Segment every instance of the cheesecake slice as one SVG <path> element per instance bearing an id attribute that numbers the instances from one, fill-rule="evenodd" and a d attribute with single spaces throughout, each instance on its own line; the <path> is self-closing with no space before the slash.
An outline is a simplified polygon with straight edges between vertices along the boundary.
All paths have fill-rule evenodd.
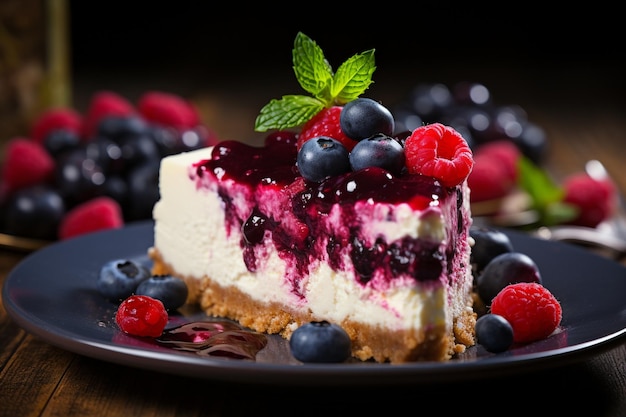
<path id="1" fill-rule="evenodd" d="M 432 176 L 415 174 L 393 175 L 381 168 L 371 167 L 312 182 L 299 175 L 296 163 L 298 148 L 294 140 L 273 140 L 270 134 L 262 147 L 235 141 L 224 141 L 212 147 L 166 157 L 162 161 L 160 171 L 160 199 L 154 207 L 154 245 L 149 250 L 154 274 L 172 274 L 185 280 L 190 290 L 189 302 L 197 303 L 208 315 L 233 319 L 251 329 L 288 338 L 295 329 L 307 322 L 325 320 L 341 325 L 351 337 L 353 357 L 380 362 L 445 361 L 474 344 L 474 327 L 476 316 L 472 308 L 472 283 L 469 228 L 472 222 L 466 179 L 454 186 L 444 186 Z"/>

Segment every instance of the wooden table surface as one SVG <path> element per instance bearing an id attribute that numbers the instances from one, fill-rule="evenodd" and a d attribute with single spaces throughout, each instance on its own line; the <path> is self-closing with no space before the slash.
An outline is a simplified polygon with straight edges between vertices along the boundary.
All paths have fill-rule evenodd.
<path id="1" fill-rule="evenodd" d="M 482 415 L 493 415 L 510 410 L 521 413 L 565 415 L 591 410 L 594 416 L 626 416 L 626 343 L 573 363 L 540 371 L 473 381 L 395 386 L 315 386 L 311 387 L 240 384 L 178 376 L 109 363 L 63 350 L 27 333 L 12 320 L 0 303 L 0 416 L 137 416 L 272 415 L 350 411 L 353 415 L 390 404 L 411 414 L 422 413 L 423 407 L 453 411 L 458 415 L 480 411 Z M 548 164 L 557 178 L 582 169 L 586 160 L 599 158 L 611 173 L 622 192 L 626 192 L 626 170 L 624 166 L 626 130 L 623 75 L 614 68 L 603 68 L 599 74 L 586 76 L 587 68 L 577 68 L 577 73 L 555 71 L 550 78 L 535 71 L 505 74 L 485 80 L 497 101 L 523 105 L 530 119 L 545 129 L 550 141 Z M 200 105 L 206 122 L 225 137 L 249 137 L 256 113 L 263 103 L 282 94 L 294 93 L 295 84 L 277 88 L 228 90 L 215 83 L 201 90 L 181 89 Z M 376 94 L 388 94 L 387 102 L 398 97 L 398 93 L 417 81 L 417 77 L 383 73 L 377 80 Z M 15 251 L 0 249 L 0 285 L 27 254 Z M 90 91 L 98 86 L 96 81 L 77 80 L 78 104 L 84 103 Z M 144 80 L 144 84 L 107 84 L 113 88 L 133 94 L 154 80 Z M 433 398 L 448 398 L 434 407 L 426 405 Z M 507 410 L 495 408 L 502 398 L 508 403 Z M 470 67 L 464 75 L 469 79 L 478 79 L 472 71 Z M 393 82 L 394 90 L 385 90 L 384 84 Z M 441 76 L 445 82 L 451 78 L 443 71 Z"/>

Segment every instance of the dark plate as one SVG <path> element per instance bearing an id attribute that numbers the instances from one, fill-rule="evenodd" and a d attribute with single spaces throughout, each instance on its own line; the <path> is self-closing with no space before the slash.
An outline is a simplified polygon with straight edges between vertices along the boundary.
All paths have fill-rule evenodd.
<path id="1" fill-rule="evenodd" d="M 539 240 L 520 233 L 507 231 L 516 250 L 530 255 L 540 267 L 544 284 L 560 300 L 563 310 L 562 328 L 547 339 L 497 354 L 488 353 L 480 346 L 472 347 L 458 357 L 444 363 L 432 362 L 391 365 L 357 361 L 338 364 L 301 364 L 290 355 L 287 342 L 278 336 L 271 336 L 267 347 L 260 353 L 255 361 L 206 356 L 177 351 L 125 335 L 119 331 L 114 321 L 116 306 L 102 298 L 95 289 L 96 278 L 100 268 L 106 261 L 119 258 L 134 258 L 149 262 L 145 252 L 153 243 L 153 223 L 148 221 L 129 225 L 122 229 L 104 231 L 52 244 L 29 255 L 7 277 L 2 293 L 4 305 L 9 315 L 24 329 L 50 343 L 69 351 L 110 362 L 168 373 L 201 378 L 242 382 L 310 385 L 315 384 L 401 384 L 474 379 L 506 374 L 527 372 L 582 360 L 626 341 L 626 268 L 618 263 L 569 244 Z M 208 318 L 201 313 L 184 310 L 180 315 L 172 316 L 172 323 Z"/>

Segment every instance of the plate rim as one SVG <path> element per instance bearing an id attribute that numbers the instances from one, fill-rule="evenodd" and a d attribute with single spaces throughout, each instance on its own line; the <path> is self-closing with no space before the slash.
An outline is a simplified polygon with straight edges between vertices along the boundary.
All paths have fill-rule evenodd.
<path id="1" fill-rule="evenodd" d="M 486 357 L 442 362 L 420 362 L 401 364 L 352 363 L 346 364 L 283 364 L 194 356 L 173 351 L 159 352 L 141 348 L 117 345 L 74 334 L 58 326 L 50 325 L 31 313 L 25 311 L 11 295 L 10 290 L 14 288 L 22 270 L 50 252 L 62 251 L 75 245 L 86 245 L 109 240 L 142 235 L 137 244 L 137 253 L 147 253 L 154 221 L 148 220 L 130 223 L 120 229 L 106 230 L 64 241 L 56 242 L 28 255 L 11 270 L 5 280 L 2 290 L 3 305 L 9 317 L 28 332 L 59 348 L 81 355 L 121 365 L 185 376 L 234 382 L 311 385 L 320 384 L 329 385 L 387 383 L 396 384 L 457 381 L 528 372 L 573 363 L 603 352 L 626 341 L 626 326 L 599 338 L 570 346 L 538 352 L 523 353 L 515 356 L 507 354 L 492 354 Z M 622 265 L 566 243 L 540 241 L 552 245 L 561 245 L 569 250 L 579 251 L 593 257 L 597 257 L 621 269 Z M 505 233 L 516 239 L 538 239 L 516 231 L 504 230 Z"/>

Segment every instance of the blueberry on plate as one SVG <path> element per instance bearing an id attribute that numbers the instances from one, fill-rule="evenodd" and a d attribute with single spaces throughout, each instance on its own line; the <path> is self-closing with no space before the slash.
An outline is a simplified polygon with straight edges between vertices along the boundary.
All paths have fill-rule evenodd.
<path id="1" fill-rule="evenodd" d="M 177 309 L 185 304 L 188 294 L 188 288 L 184 281 L 171 275 L 154 275 L 145 280 L 140 283 L 135 292 L 138 295 L 142 295 L 151 297 L 160 300 L 168 311 Z"/>
<path id="2" fill-rule="evenodd" d="M 96 286 L 100 294 L 112 301 L 120 301 L 127 298 L 134 293 L 140 283 L 150 278 L 151 274 L 148 268 L 136 261 L 127 259 L 117 259 L 105 263 L 100 270 Z"/>
<path id="3" fill-rule="evenodd" d="M 325 321 L 314 321 L 305 324 L 296 329 L 292 334 L 289 343 L 291 350 L 293 356 L 301 362 L 316 363 L 339 363 L 348 359 L 351 355 L 351 341 L 348 335 L 344 329 L 338 325 Z"/>
<path id="4" fill-rule="evenodd" d="M 477 321 L 475 327 L 477 342 L 483 346 L 488 352 L 497 353 L 505 351 L 513 344 L 513 339 L 514 333 L 511 324 L 502 316 L 495 314 L 487 314 L 480 317 Z"/>

